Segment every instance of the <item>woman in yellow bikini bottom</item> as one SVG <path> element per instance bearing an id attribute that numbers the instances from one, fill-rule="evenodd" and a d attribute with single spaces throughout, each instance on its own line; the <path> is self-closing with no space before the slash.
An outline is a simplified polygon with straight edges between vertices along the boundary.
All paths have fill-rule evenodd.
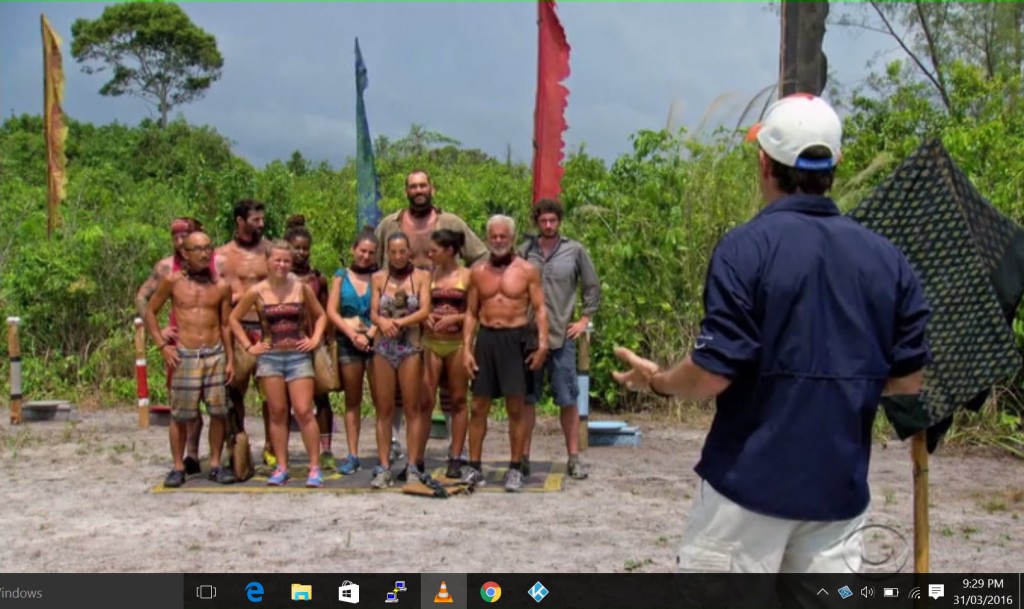
<path id="1" fill-rule="evenodd" d="M 464 233 L 442 229 L 432 234 L 428 254 L 433 263 L 431 290 L 431 313 L 424 325 L 425 331 L 422 339 L 429 405 L 427 426 L 436 398 L 437 390 L 444 373 L 449 388 L 451 401 L 451 440 L 446 477 L 458 479 L 463 463 L 461 459 L 468 426 L 467 398 L 468 376 L 461 357 L 462 343 L 462 325 L 467 306 L 467 289 L 469 277 L 469 270 L 457 264 L 456 256 L 465 243 Z"/>

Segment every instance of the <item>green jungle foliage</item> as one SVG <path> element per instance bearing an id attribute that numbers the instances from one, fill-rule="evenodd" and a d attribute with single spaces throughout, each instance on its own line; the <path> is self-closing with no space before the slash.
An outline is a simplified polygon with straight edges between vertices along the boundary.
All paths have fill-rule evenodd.
<path id="1" fill-rule="evenodd" d="M 231 237 L 231 205 L 239 198 L 255 198 L 268 203 L 268 234 L 279 237 L 289 214 L 304 214 L 314 238 L 312 262 L 325 273 L 332 273 L 347 256 L 355 230 L 355 173 L 352 161 L 340 169 L 307 161 L 299 152 L 259 169 L 233 154 L 228 140 L 211 128 L 173 120 L 164 130 L 150 120 L 135 127 L 71 122 L 67 148 L 69 180 L 61 227 L 46 240 L 46 172 L 41 119 L 35 115 L 8 118 L 0 128 L 0 303 L 4 314 L 21 316 L 25 391 L 29 397 L 60 396 L 126 405 L 134 401 L 133 295 L 156 261 L 170 253 L 169 220 L 189 214 L 203 220 L 217 244 Z M 667 408 L 662 402 L 620 391 L 609 375 L 617 366 L 611 347 L 622 344 L 665 364 L 683 356 L 692 342 L 702 311 L 702 284 L 711 249 L 726 231 L 750 218 L 760 209 L 755 148 L 743 142 L 743 132 L 722 129 L 710 134 L 643 130 L 632 136 L 632 151 L 608 164 L 580 149 L 567 156 L 562 198 L 568 212 L 562 232 L 587 244 L 602 280 L 605 300 L 595 320 L 591 368 L 594 409 Z M 846 209 L 855 204 L 927 136 L 939 136 L 982 193 L 1016 222 L 1024 222 L 1021 186 L 1024 182 L 1024 115 L 1018 105 L 1019 77 L 986 76 L 979 69 L 957 64 L 946 74 L 952 108 L 947 112 L 929 101 L 924 86 L 904 77 L 896 64 L 875 82 L 876 95 L 854 95 L 847 101 L 846 144 L 834 195 Z M 499 160 L 414 124 L 409 137 L 393 143 L 381 137 L 375 144 L 385 213 L 404 207 L 404 175 L 419 167 L 431 173 L 437 188 L 436 203 L 463 216 L 480 235 L 489 214 L 505 211 L 529 231 L 530 170 L 526 165 Z M 154 400 L 164 399 L 160 355 L 150 345 L 150 388 Z M 999 404 L 1019 427 L 1015 380 Z"/>

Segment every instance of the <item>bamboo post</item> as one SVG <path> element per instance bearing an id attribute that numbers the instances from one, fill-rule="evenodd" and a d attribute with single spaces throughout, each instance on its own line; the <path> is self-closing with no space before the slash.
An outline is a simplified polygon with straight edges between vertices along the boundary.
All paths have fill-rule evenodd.
<path id="1" fill-rule="evenodd" d="M 22 373 L 18 327 L 21 321 L 19 317 L 7 317 L 8 329 L 8 347 L 10 367 L 10 425 L 18 425 L 23 422 L 22 407 Z"/>
<path id="2" fill-rule="evenodd" d="M 577 401 L 579 421 L 579 451 L 586 451 L 589 447 L 589 394 L 590 342 L 590 336 L 593 330 L 593 323 L 588 321 L 587 330 L 577 338 L 578 344 L 578 381 L 579 391 Z"/>
<path id="3" fill-rule="evenodd" d="M 135 331 L 135 354 L 138 406 L 138 422 L 139 428 L 149 428 L 149 404 L 146 355 L 145 350 L 145 332 L 142 318 L 136 317 L 134 321 Z"/>
<path id="4" fill-rule="evenodd" d="M 912 453 L 914 488 L 914 555 L 915 573 L 929 573 L 929 503 L 928 492 L 929 488 L 927 439 L 926 432 L 922 430 L 912 437 Z"/>

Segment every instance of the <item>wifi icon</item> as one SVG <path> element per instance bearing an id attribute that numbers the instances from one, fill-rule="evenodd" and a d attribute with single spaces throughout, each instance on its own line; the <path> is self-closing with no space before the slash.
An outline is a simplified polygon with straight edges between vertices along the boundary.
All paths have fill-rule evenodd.
<path id="1" fill-rule="evenodd" d="M 921 591 L 920 587 L 914 587 L 910 592 L 908 598 L 918 600 L 921 598 Z"/>

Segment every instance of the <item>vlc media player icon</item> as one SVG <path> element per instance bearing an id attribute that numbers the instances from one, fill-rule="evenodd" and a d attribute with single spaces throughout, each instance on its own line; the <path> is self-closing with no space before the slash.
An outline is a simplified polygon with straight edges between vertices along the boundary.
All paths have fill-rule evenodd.
<path id="1" fill-rule="evenodd" d="M 434 603 L 454 603 L 453 599 L 447 588 L 445 581 L 442 581 L 439 590 L 434 599 Z"/>
<path id="2" fill-rule="evenodd" d="M 492 581 L 490 581 L 483 584 L 480 589 L 481 598 L 486 602 L 491 603 L 497 602 L 501 596 L 501 589 L 500 585 Z"/>

